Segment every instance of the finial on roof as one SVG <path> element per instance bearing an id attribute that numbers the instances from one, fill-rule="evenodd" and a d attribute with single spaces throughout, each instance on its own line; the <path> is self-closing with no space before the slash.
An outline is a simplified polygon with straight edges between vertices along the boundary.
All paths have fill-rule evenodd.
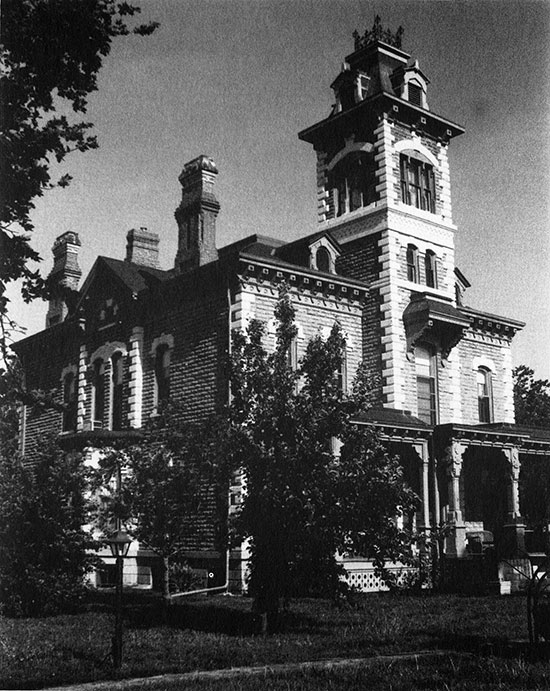
<path id="1" fill-rule="evenodd" d="M 382 26 L 381 20 L 379 15 L 376 15 L 371 32 L 367 29 L 362 37 L 356 30 L 353 34 L 355 45 L 355 51 L 363 48 L 373 42 L 380 41 L 397 48 L 401 48 L 403 32 L 405 31 L 401 25 L 395 33 L 388 29 L 384 30 Z"/>

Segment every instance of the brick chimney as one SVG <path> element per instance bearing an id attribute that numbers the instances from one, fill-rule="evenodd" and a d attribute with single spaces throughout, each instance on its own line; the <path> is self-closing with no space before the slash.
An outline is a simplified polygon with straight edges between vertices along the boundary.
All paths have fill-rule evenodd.
<path id="1" fill-rule="evenodd" d="M 213 192 L 214 184 L 218 171 L 214 161 L 205 155 L 201 155 L 185 165 L 179 178 L 182 188 L 182 200 L 175 213 L 178 226 L 178 248 L 175 261 L 176 270 L 182 272 L 188 271 L 216 260 L 218 256 L 216 245 L 216 220 L 220 207 L 219 203 Z"/>
<path id="2" fill-rule="evenodd" d="M 129 230 L 127 234 L 126 261 L 143 266 L 154 268 L 158 268 L 159 264 L 158 258 L 159 250 L 159 238 L 158 234 L 148 231 L 146 227 L 140 227 L 142 228 Z"/>
<path id="3" fill-rule="evenodd" d="M 54 263 L 48 278 L 50 286 L 50 293 L 49 306 L 46 318 L 46 327 L 50 327 L 64 320 L 69 312 L 69 303 L 72 293 L 75 297 L 78 290 L 78 286 L 82 273 L 78 263 L 78 253 L 81 243 L 77 233 L 69 231 L 61 235 L 56 239 L 52 248 Z"/>

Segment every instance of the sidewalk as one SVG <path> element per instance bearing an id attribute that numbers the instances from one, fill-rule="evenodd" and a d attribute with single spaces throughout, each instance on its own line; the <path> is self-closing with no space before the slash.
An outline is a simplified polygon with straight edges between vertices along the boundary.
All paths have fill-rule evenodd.
<path id="1" fill-rule="evenodd" d="M 205 679 L 216 680 L 265 675 L 267 673 L 280 673 L 296 671 L 306 669 L 340 669 L 350 667 L 367 667 L 373 664 L 384 662 L 390 663 L 403 660 L 413 660 L 430 657 L 459 657 L 470 656 L 470 653 L 450 651 L 419 651 L 414 653 L 346 659 L 347 658 L 337 658 L 297 663 L 285 663 L 253 667 L 243 667 L 183 673 L 174 673 L 141 678 L 84 683 L 75 685 L 51 687 L 43 691 L 123 691 L 139 687 L 153 690 L 161 684 L 172 684 L 175 686 L 187 682 Z"/>

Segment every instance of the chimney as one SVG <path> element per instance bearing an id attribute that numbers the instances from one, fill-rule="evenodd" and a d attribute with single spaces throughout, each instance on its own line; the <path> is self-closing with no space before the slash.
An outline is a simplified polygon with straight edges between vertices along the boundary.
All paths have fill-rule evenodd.
<path id="1" fill-rule="evenodd" d="M 71 294 L 77 294 L 78 286 L 82 273 L 78 263 L 78 253 L 81 243 L 77 233 L 69 231 L 61 235 L 56 239 L 52 248 L 54 260 L 53 268 L 48 278 L 50 286 L 50 293 L 49 306 L 46 318 L 46 327 L 50 327 L 64 320 L 70 310 L 66 300 L 70 301 Z"/>
<path id="2" fill-rule="evenodd" d="M 216 220 L 220 207 L 219 203 L 213 192 L 214 184 L 218 171 L 214 161 L 205 155 L 201 155 L 185 165 L 179 178 L 182 189 L 182 200 L 175 213 L 176 220 L 178 224 L 178 247 L 175 263 L 176 270 L 182 272 L 192 270 L 203 265 L 217 260 L 218 256 L 216 245 Z"/>
<path id="3" fill-rule="evenodd" d="M 158 268 L 159 264 L 158 260 L 159 248 L 159 238 L 158 234 L 148 231 L 146 227 L 140 227 L 142 228 L 129 230 L 127 234 L 126 261 L 143 266 L 154 268 Z"/>

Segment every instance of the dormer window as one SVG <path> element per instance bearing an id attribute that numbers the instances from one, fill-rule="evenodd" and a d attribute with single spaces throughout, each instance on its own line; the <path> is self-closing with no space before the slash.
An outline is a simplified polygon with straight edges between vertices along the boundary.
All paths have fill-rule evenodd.
<path id="1" fill-rule="evenodd" d="M 422 88 L 417 84 L 413 82 L 408 82 L 408 99 L 410 103 L 417 106 L 422 107 Z"/>
<path id="2" fill-rule="evenodd" d="M 358 88 L 358 100 L 360 101 L 364 100 L 367 96 L 369 87 L 370 79 L 367 75 L 359 75 L 357 84 Z"/>
<path id="3" fill-rule="evenodd" d="M 402 202 L 408 205 L 424 210 L 435 213 L 435 176 L 432 164 L 405 154 L 400 154 L 401 190 Z"/>
<path id="4" fill-rule="evenodd" d="M 316 266 L 317 270 L 328 273 L 331 272 L 331 267 L 332 263 L 330 254 L 326 247 L 319 247 L 316 252 L 315 258 Z"/>

